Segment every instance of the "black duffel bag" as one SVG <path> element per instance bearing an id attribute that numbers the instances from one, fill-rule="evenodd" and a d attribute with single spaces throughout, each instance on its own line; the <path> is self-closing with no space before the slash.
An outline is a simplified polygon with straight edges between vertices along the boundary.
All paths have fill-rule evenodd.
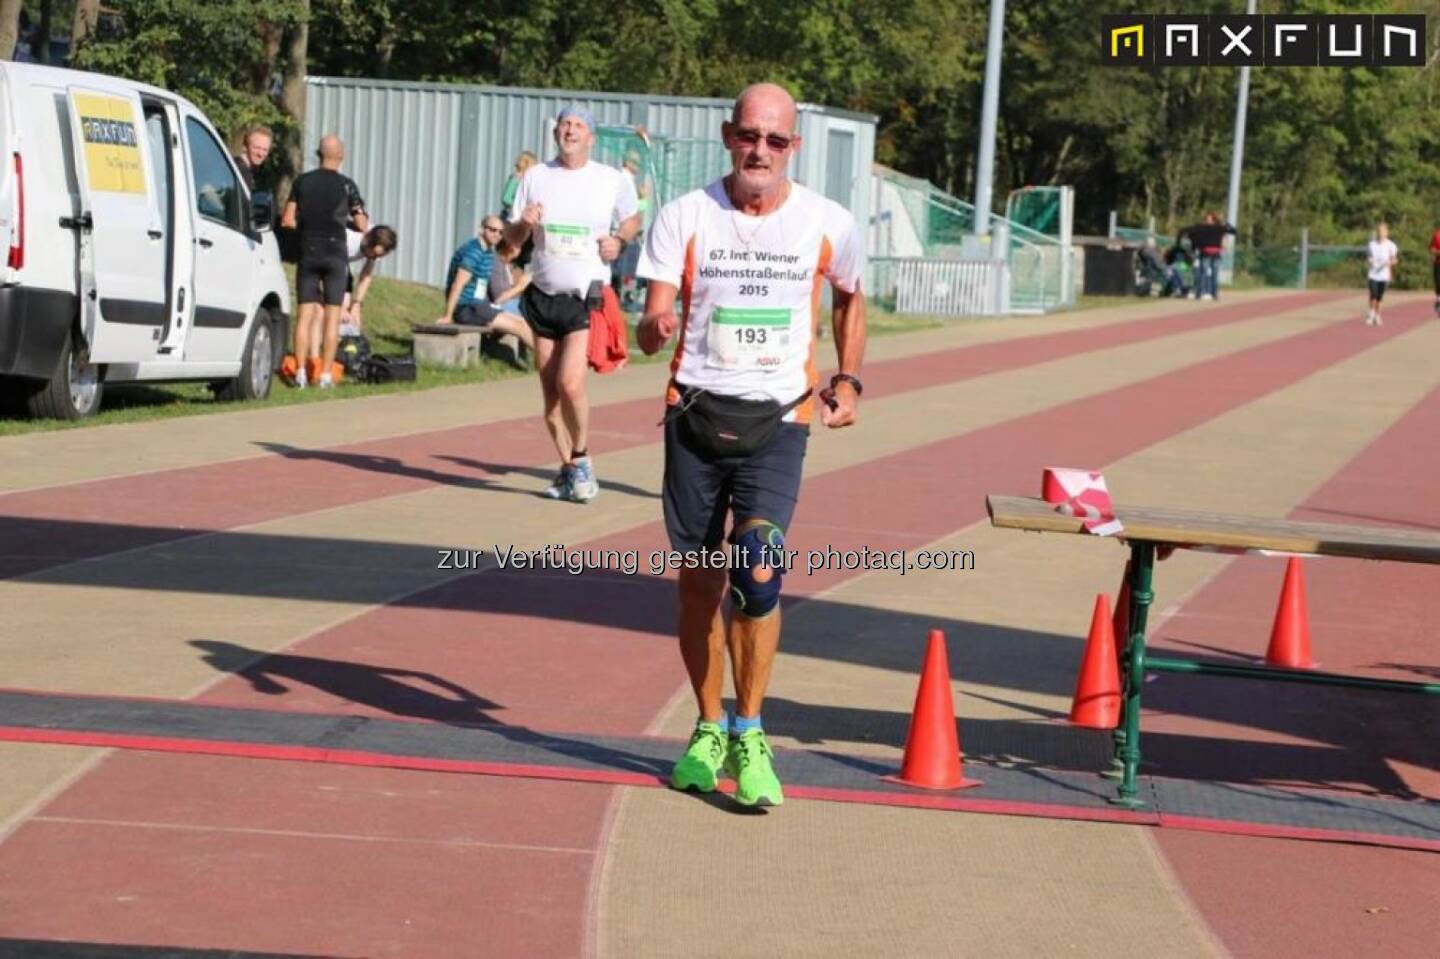
<path id="1" fill-rule="evenodd" d="M 354 382 L 363 382 L 367 380 L 366 363 L 371 355 L 370 342 L 362 333 L 340 336 L 335 359 L 343 366 L 345 379 Z"/>
<path id="2" fill-rule="evenodd" d="M 415 381 L 417 377 L 417 367 L 413 356 L 406 354 L 375 354 L 368 357 L 365 363 L 365 378 L 367 382 L 375 384 L 394 382 L 406 382 Z"/>
<path id="3" fill-rule="evenodd" d="M 812 396 L 808 389 L 798 399 L 786 404 L 771 400 L 757 401 L 713 393 L 700 389 L 682 387 L 680 403 L 666 417 L 679 417 L 679 429 L 688 443 L 698 452 L 710 458 L 750 456 L 763 447 L 777 431 L 784 416 Z"/>

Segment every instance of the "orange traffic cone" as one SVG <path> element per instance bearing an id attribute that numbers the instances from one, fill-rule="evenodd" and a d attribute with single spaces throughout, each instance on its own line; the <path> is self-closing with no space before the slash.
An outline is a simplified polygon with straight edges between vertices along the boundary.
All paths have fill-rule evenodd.
<path id="1" fill-rule="evenodd" d="M 981 782 L 964 778 L 944 635 L 942 631 L 934 629 L 929 632 L 928 648 L 918 688 L 902 766 L 898 776 L 883 777 L 890 781 L 928 789 L 956 789 L 978 786 Z"/>
<path id="2" fill-rule="evenodd" d="M 1100 593 L 1096 599 L 1090 630 L 1079 673 L 1069 719 L 1072 724 L 1097 729 L 1114 729 L 1118 725 L 1120 709 L 1120 688 L 1112 620 L 1106 596 Z"/>
<path id="3" fill-rule="evenodd" d="M 1113 618 L 1113 633 L 1117 667 L 1123 672 L 1122 656 L 1128 642 L 1130 601 L 1131 597 L 1130 580 L 1132 569 L 1132 561 L 1127 560 L 1120 588 L 1117 595 Z"/>
<path id="4" fill-rule="evenodd" d="M 1267 664 L 1278 667 L 1308 669 L 1316 666 L 1311 657 L 1308 617 L 1301 563 L 1299 557 L 1291 557 L 1288 562 L 1281 595 L 1266 656 Z"/>

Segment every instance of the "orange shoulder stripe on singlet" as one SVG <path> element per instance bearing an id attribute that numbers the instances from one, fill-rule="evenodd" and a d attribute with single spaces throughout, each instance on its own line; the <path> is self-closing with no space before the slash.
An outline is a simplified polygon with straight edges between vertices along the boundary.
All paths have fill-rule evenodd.
<path id="1" fill-rule="evenodd" d="M 814 390 L 818 384 L 818 373 L 815 362 L 815 351 L 821 319 L 821 298 L 822 286 L 833 252 L 828 237 L 822 236 L 820 249 L 814 273 L 811 302 L 811 334 L 806 365 L 807 388 Z M 808 425 L 812 419 L 814 405 L 813 401 L 806 401 L 796 408 L 795 422 Z"/>
<path id="2" fill-rule="evenodd" d="M 670 378 L 667 384 L 666 395 L 666 406 L 678 404 L 680 400 L 679 390 L 675 379 L 682 361 L 686 331 L 690 314 L 696 268 L 695 253 L 696 237 L 692 235 L 686 244 L 680 291 L 682 309 L 676 346 L 670 365 Z"/>

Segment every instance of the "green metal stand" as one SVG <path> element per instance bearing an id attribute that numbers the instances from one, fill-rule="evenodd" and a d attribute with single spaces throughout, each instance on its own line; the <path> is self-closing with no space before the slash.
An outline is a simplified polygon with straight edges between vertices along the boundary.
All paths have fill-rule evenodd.
<path id="1" fill-rule="evenodd" d="M 1222 676 L 1284 682 L 1346 687 L 1378 691 L 1440 695 L 1440 684 L 1348 676 L 1311 670 L 1206 662 L 1170 657 L 1147 657 L 1145 635 L 1149 608 L 1154 600 L 1152 584 L 1157 543 L 1131 541 L 1129 632 L 1122 660 L 1122 710 L 1119 724 L 1114 732 L 1115 754 L 1111 769 L 1101 773 L 1103 777 L 1119 779 L 1117 795 L 1110 803 L 1135 810 L 1147 805 L 1137 797 L 1136 778 L 1141 757 L 1140 744 L 1141 696 L 1146 671 Z"/>
<path id="2" fill-rule="evenodd" d="M 1152 588 L 1155 545 L 1147 542 L 1131 542 L 1130 614 L 1129 631 L 1122 663 L 1122 713 L 1116 732 L 1117 756 L 1121 763 L 1120 780 L 1117 797 L 1110 802 L 1132 809 L 1141 808 L 1146 804 L 1136 797 L 1136 777 L 1141 755 L 1140 750 L 1141 695 L 1146 667 L 1145 634 L 1149 608 L 1154 598 Z"/>

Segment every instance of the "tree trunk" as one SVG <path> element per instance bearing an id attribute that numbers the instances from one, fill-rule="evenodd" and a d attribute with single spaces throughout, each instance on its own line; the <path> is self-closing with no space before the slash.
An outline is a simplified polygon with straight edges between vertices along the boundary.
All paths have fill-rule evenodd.
<path id="1" fill-rule="evenodd" d="M 14 59 L 19 33 L 19 16 L 23 3 L 19 0 L 0 0 L 0 59 L 9 60 Z"/>
<path id="2" fill-rule="evenodd" d="M 396 43 L 395 30 L 393 24 L 387 23 L 378 39 L 375 54 L 375 75 L 380 78 L 389 78 L 390 70 Z"/>
<path id="3" fill-rule="evenodd" d="M 306 105 L 306 65 L 308 45 L 308 25 L 311 7 L 309 0 L 303 0 L 300 20 L 291 28 L 286 52 L 284 79 L 281 94 L 281 108 L 289 122 L 289 131 L 285 138 L 285 151 L 286 163 L 276 187 L 276 199 L 287 197 L 293 180 L 303 169 L 303 146 Z"/>
<path id="4" fill-rule="evenodd" d="M 77 51 L 84 42 L 94 33 L 98 21 L 100 4 L 99 0 L 76 0 L 70 40 L 69 59 L 73 63 Z"/>
<path id="5" fill-rule="evenodd" d="M 32 51 L 37 61 L 47 65 L 50 61 L 50 46 L 53 29 L 53 0 L 41 0 L 39 19 Z"/>
<path id="6" fill-rule="evenodd" d="M 254 93 L 261 96 L 269 96 L 283 37 L 283 29 L 280 25 L 268 22 L 259 24 L 259 30 L 262 40 L 262 53 L 251 74 L 251 88 Z"/>

